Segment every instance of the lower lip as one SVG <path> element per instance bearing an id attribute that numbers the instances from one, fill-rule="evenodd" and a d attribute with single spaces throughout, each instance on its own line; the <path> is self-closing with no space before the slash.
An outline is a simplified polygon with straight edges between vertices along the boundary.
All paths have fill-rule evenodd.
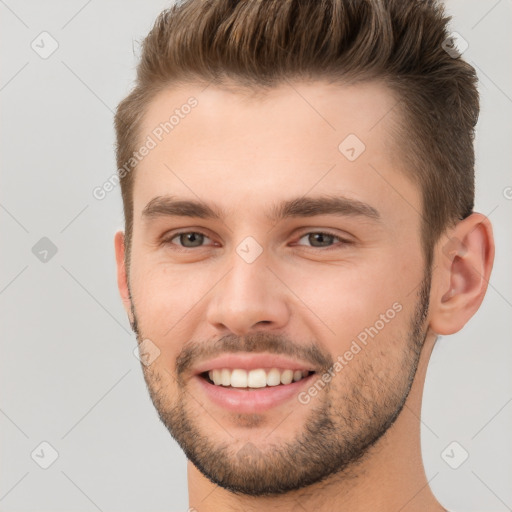
<path id="1" fill-rule="evenodd" d="M 282 404 L 294 398 L 296 399 L 301 389 L 309 384 L 315 374 L 314 373 L 298 381 L 286 385 L 270 386 L 262 388 L 236 388 L 214 385 L 209 382 L 204 378 L 198 375 L 194 378 L 198 380 L 201 387 L 212 402 L 228 410 L 243 413 L 256 413 L 265 411 Z"/>

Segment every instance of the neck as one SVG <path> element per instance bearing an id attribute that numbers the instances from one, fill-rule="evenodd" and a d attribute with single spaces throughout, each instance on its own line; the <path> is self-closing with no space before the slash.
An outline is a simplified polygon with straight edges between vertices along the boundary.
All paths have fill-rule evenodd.
<path id="1" fill-rule="evenodd" d="M 265 497 L 254 497 L 234 494 L 212 483 L 188 461 L 187 466 L 189 499 L 191 509 L 200 512 L 221 512 L 242 510 L 249 512 L 262 510 L 286 512 L 301 509 L 322 512 L 332 511 L 334 502 L 339 512 L 364 512 L 371 510 L 382 512 L 405 512 L 444 511 L 432 493 L 425 474 L 421 453 L 420 426 L 421 407 L 424 384 L 428 363 L 435 341 L 435 336 L 430 333 L 425 341 L 414 381 L 404 407 L 395 422 L 375 445 L 371 448 L 357 465 L 344 473 L 332 476 L 324 481 L 284 495 Z"/>

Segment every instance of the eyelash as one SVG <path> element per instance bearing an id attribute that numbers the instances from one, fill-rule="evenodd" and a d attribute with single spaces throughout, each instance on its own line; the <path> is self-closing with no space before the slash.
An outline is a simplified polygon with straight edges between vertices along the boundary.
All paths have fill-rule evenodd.
<path id="1" fill-rule="evenodd" d="M 186 234 L 198 234 L 210 239 L 206 234 L 200 231 L 184 231 L 180 232 L 174 233 L 172 235 L 162 240 L 161 245 L 166 246 L 172 245 L 175 246 L 177 251 L 186 252 L 201 249 L 206 246 L 201 246 L 193 248 L 189 248 L 181 246 L 177 244 L 172 243 L 172 239 L 173 240 L 181 235 Z M 343 245 L 351 245 L 354 243 L 352 241 L 342 238 L 338 235 L 336 235 L 327 231 L 309 231 L 302 234 L 301 235 L 298 240 L 300 240 L 306 236 L 312 234 L 317 234 L 326 235 L 332 237 L 336 239 Z M 339 248 L 337 245 L 326 247 L 318 247 L 308 246 L 312 249 L 315 249 L 325 251 L 333 250 Z M 301 244 L 298 246 L 304 247 L 308 247 Z"/>

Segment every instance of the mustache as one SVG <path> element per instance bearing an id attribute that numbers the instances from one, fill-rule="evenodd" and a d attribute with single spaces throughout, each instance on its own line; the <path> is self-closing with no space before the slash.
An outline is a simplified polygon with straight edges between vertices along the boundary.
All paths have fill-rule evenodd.
<path id="1" fill-rule="evenodd" d="M 320 371 L 325 371 L 333 365 L 334 361 L 331 355 L 322 349 L 315 343 L 300 345 L 290 340 L 283 335 L 264 332 L 255 332 L 244 336 L 229 334 L 212 341 L 199 342 L 191 341 L 185 344 L 175 362 L 175 371 L 178 378 L 190 371 L 197 362 L 208 359 L 228 353 L 244 352 L 259 353 L 269 353 L 287 356 L 309 362 Z"/>

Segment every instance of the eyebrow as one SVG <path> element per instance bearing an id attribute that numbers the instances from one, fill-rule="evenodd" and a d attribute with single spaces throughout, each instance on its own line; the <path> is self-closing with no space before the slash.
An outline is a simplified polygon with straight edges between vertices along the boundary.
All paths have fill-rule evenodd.
<path id="1" fill-rule="evenodd" d="M 266 218 L 273 224 L 288 218 L 299 217 L 310 217 L 324 215 L 348 216 L 352 217 L 359 216 L 375 221 L 381 221 L 380 213 L 373 207 L 361 201 L 341 196 L 320 196 L 316 197 L 301 197 L 284 201 L 272 207 Z M 226 217 L 226 212 L 215 204 L 209 205 L 202 201 L 179 199 L 173 196 L 156 196 L 149 201 L 142 212 L 142 219 L 151 219 L 161 217 L 188 217 L 221 220 Z"/>

